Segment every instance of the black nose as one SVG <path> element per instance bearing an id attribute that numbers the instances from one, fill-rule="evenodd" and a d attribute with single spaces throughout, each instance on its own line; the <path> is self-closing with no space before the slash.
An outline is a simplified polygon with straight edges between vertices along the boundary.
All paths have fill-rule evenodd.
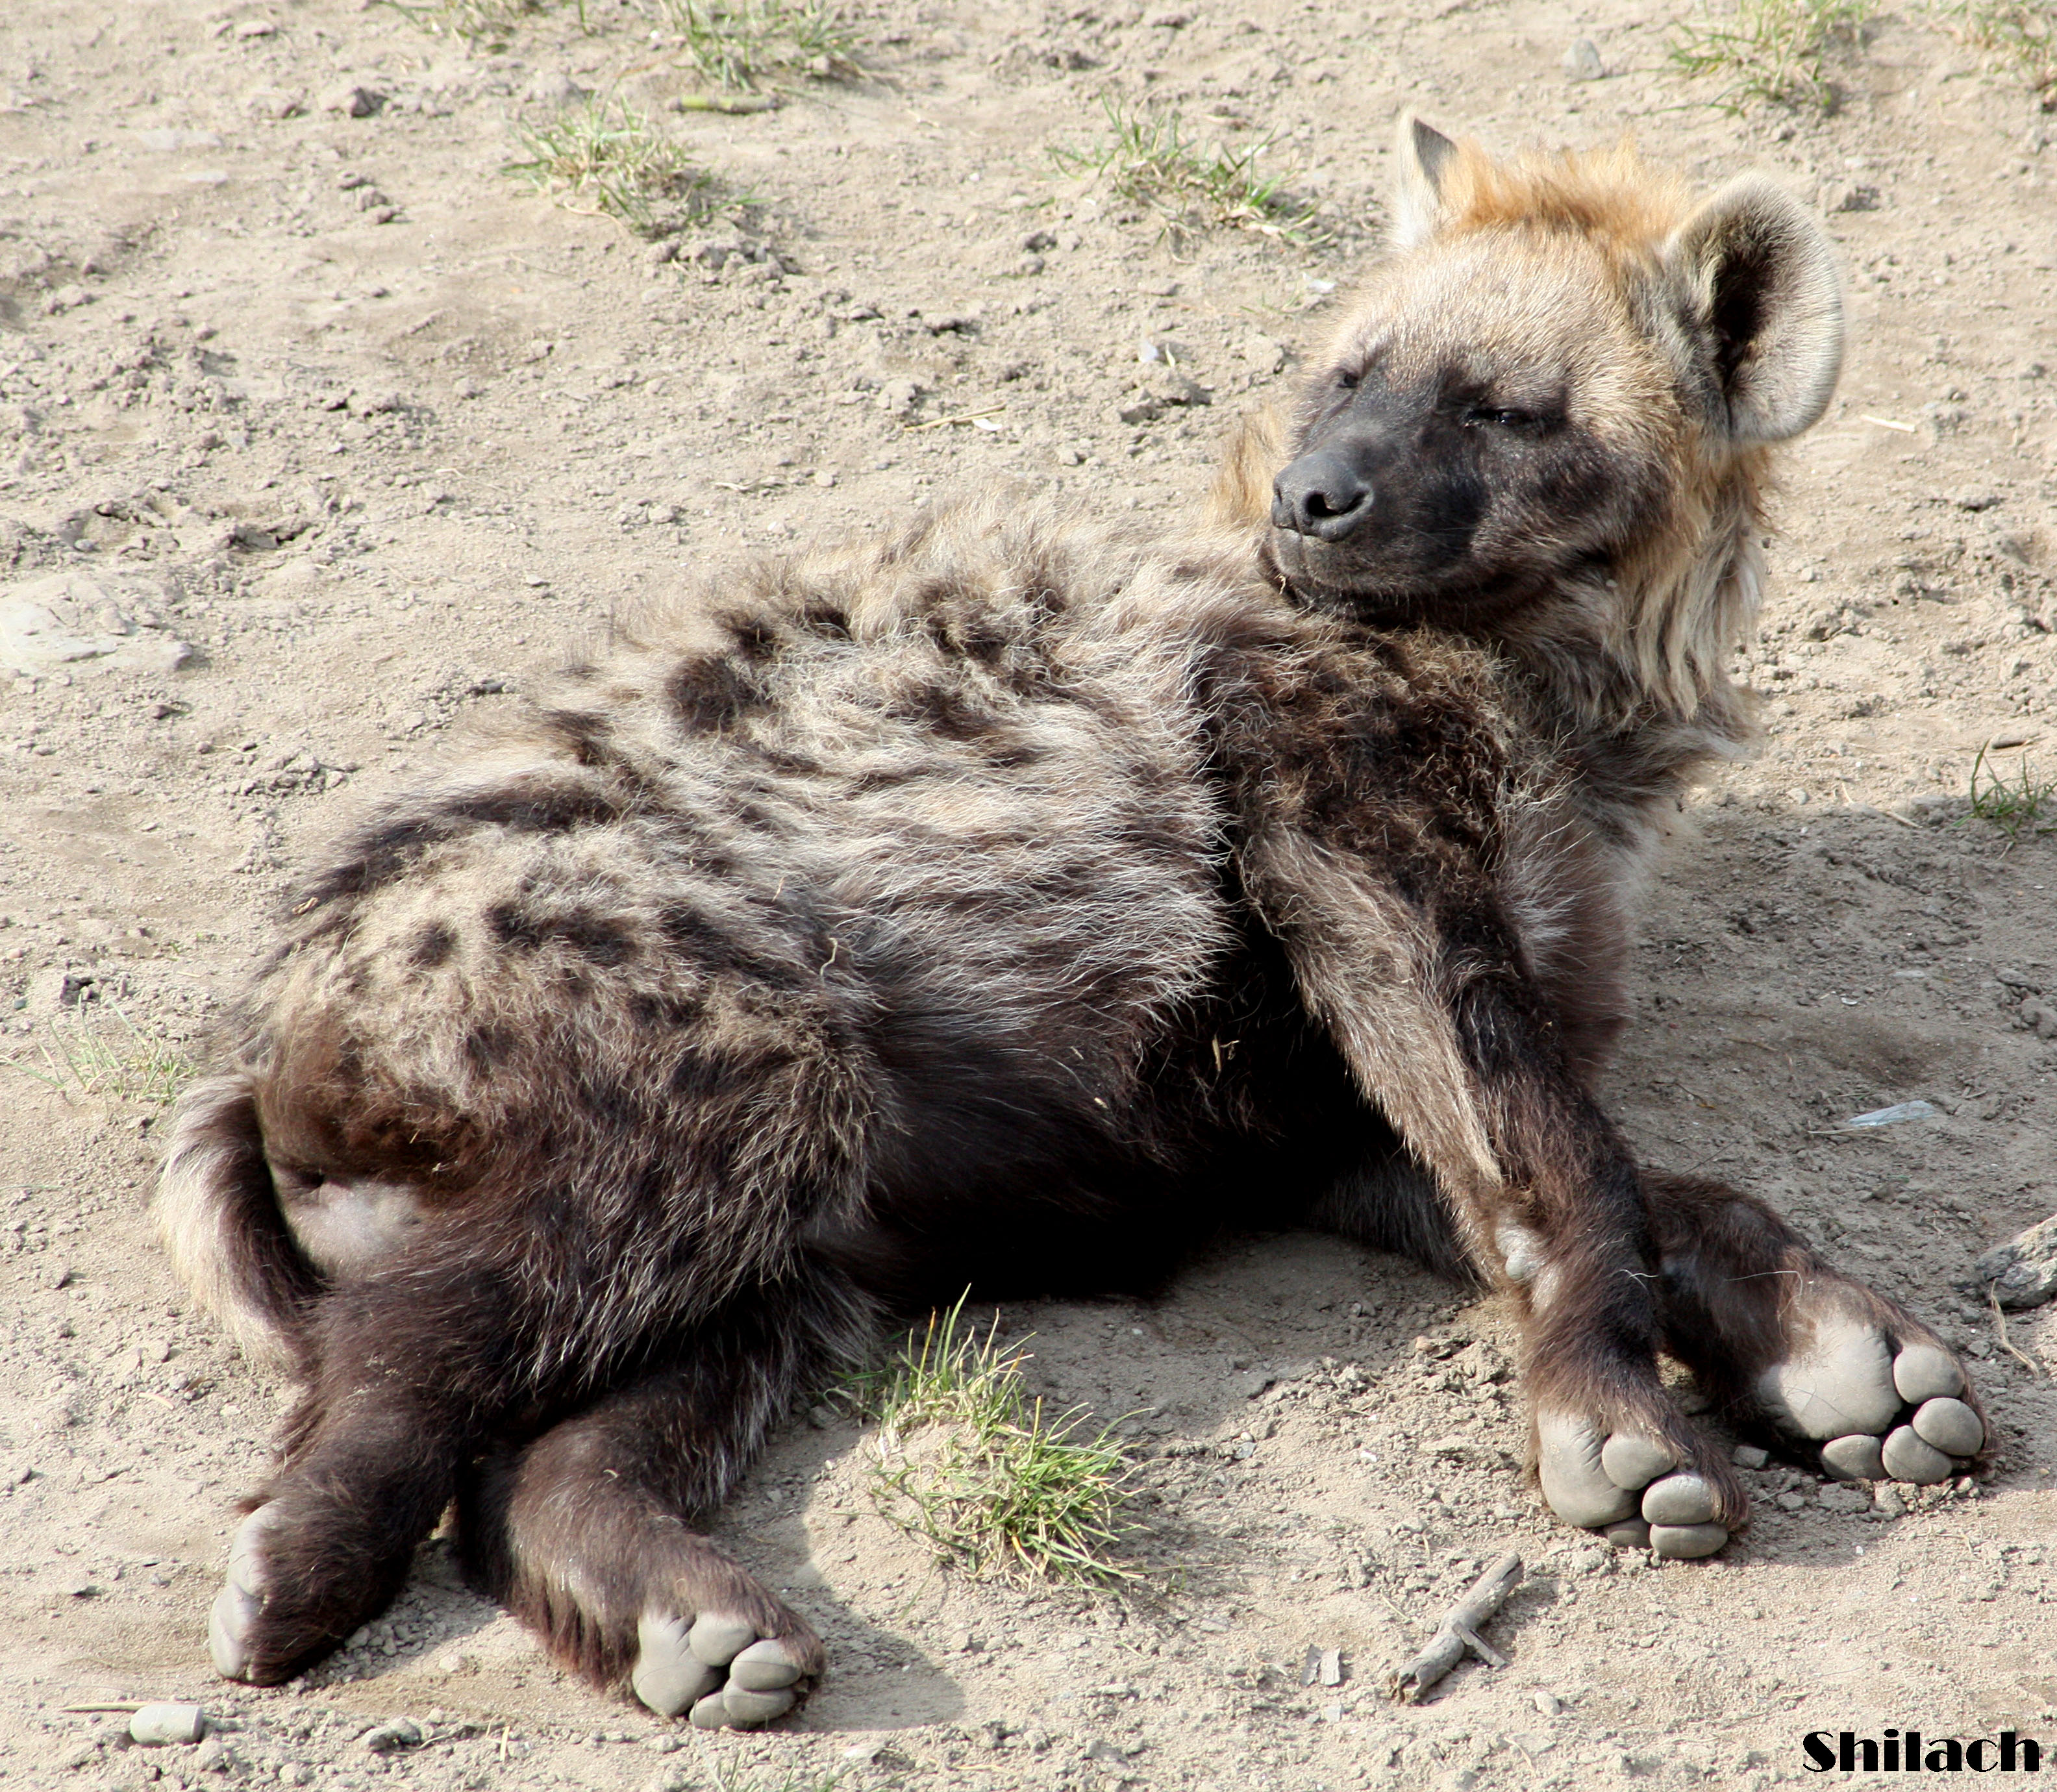
<path id="1" fill-rule="evenodd" d="M 1275 478 L 1271 525 L 1329 541 L 1339 541 L 1350 534 L 1372 513 L 1374 495 L 1370 481 L 1348 457 L 1333 450 L 1320 450 L 1294 462 Z"/>

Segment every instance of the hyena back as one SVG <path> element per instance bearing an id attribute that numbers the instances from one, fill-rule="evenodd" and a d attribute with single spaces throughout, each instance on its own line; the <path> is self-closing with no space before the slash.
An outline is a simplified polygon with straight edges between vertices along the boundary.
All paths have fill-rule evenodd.
<path id="1" fill-rule="evenodd" d="M 514 722 L 367 819 L 315 867 L 174 1133 L 159 1211 L 179 1271 L 246 1344 L 299 1378 L 279 1469 L 240 1529 L 210 1631 L 222 1672 L 273 1682 L 324 1651 L 392 1595 L 414 1545 L 454 1500 L 469 1568 L 584 1673 L 704 1724 L 763 1723 L 788 1709 L 823 1666 L 813 1631 L 690 1527 L 719 1503 L 794 1394 L 865 1350 L 882 1314 L 975 1284 L 1015 1292 L 1147 1285 L 1222 1224 L 1316 1223 L 1504 1290 L 1523 1318 L 1543 1493 L 1573 1524 L 1633 1527 L 1662 1555 L 1710 1554 L 1746 1516 L 1734 1470 L 1664 1390 L 1659 1350 L 1686 1361 L 1734 1421 L 1817 1447 L 1835 1473 L 1936 1478 L 1982 1449 L 1984 1426 L 1960 1366 L 1913 1318 L 1828 1267 L 1766 1207 L 1732 1190 L 1642 1170 L 1590 1092 L 1622 1023 L 1628 917 L 1664 816 L 1694 775 L 1748 737 L 1724 657 L 1754 611 L 1768 452 L 1819 416 L 1841 350 L 1835 280 L 1818 229 L 1764 183 L 1739 182 L 1701 206 L 1625 155 L 1499 163 L 1409 122 L 1395 244 L 1285 418 L 1238 446 L 1206 522 L 1163 540 L 987 501 L 925 517 L 886 542 L 761 567 L 640 624 L 604 660 L 569 668 Z"/>

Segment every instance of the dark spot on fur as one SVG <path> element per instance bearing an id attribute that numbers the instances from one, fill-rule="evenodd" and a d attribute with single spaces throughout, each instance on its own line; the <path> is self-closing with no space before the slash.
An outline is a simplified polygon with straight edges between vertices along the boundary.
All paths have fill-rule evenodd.
<path id="1" fill-rule="evenodd" d="M 803 624 L 812 632 L 830 638 L 848 640 L 851 636 L 847 613 L 839 606 L 826 605 L 811 605 L 803 613 L 800 620 Z"/>
<path id="2" fill-rule="evenodd" d="M 629 1013 L 638 1024 L 651 1029 L 682 1029 L 696 1024 L 705 1014 L 705 1004 L 698 998 L 640 992 L 631 997 L 628 1005 Z"/>
<path id="3" fill-rule="evenodd" d="M 779 989 L 791 989 L 800 983 L 799 966 L 753 949 L 719 920 L 682 902 L 668 906 L 660 917 L 660 926 L 668 942 L 676 950 L 709 971 L 731 974 Z"/>
<path id="4" fill-rule="evenodd" d="M 716 730 L 745 712 L 762 704 L 765 695 L 760 684 L 731 654 L 703 656 L 683 661 L 666 682 L 666 696 L 680 724 L 690 731 Z"/>
<path id="5" fill-rule="evenodd" d="M 457 946 L 457 935 L 450 927 L 439 922 L 429 924 L 418 934 L 408 956 L 414 965 L 424 969 L 433 969 L 446 961 Z"/>
<path id="6" fill-rule="evenodd" d="M 541 725 L 557 736 L 580 765 L 589 767 L 600 763 L 604 757 L 602 747 L 612 732 L 611 724 L 604 717 L 588 712 L 563 709 L 545 711 L 539 719 Z"/>
<path id="7" fill-rule="evenodd" d="M 551 930 L 593 964 L 606 966 L 619 965 L 636 956 L 635 943 L 630 934 L 617 924 L 589 912 L 579 912 L 565 917 L 554 924 Z"/>
<path id="8" fill-rule="evenodd" d="M 542 921 L 531 910 L 510 902 L 497 905 L 486 913 L 487 925 L 496 940 L 503 945 L 524 950 L 534 950 L 541 946 L 547 937 L 547 928 Z"/>
<path id="9" fill-rule="evenodd" d="M 517 1037 L 512 1029 L 497 1025 L 486 1025 L 471 1029 L 466 1037 L 465 1051 L 468 1061 L 480 1072 L 489 1072 L 509 1060 L 516 1045 Z"/>
<path id="10" fill-rule="evenodd" d="M 394 812 L 363 830 L 346 846 L 343 858 L 308 882 L 306 898 L 320 902 L 370 893 L 400 878 L 426 847 L 457 838 L 472 827 L 497 826 L 514 833 L 554 833 L 619 819 L 620 803 L 590 784 L 525 789 L 451 799 L 422 811 Z M 343 908 L 323 918 L 328 930 L 347 925 L 350 912 Z"/>

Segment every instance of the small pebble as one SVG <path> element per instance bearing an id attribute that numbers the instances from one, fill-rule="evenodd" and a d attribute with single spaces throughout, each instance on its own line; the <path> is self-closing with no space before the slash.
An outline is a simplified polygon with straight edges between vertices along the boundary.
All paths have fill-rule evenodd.
<path id="1" fill-rule="evenodd" d="M 130 1718 L 127 1730 L 130 1739 L 137 1744 L 149 1746 L 199 1742 L 205 1730 L 205 1715 L 200 1705 L 180 1703 L 158 1703 L 143 1705 Z"/>
<path id="2" fill-rule="evenodd" d="M 1731 1459 L 1735 1465 L 1746 1469 L 1756 1470 L 1763 1469 L 1770 1461 L 1768 1451 L 1756 1445 L 1743 1444 L 1736 1445 L 1731 1452 Z"/>
<path id="3" fill-rule="evenodd" d="M 1589 38 L 1581 38 L 1573 41 L 1563 57 L 1563 67 L 1568 78 L 1576 82 L 1603 79 L 1607 71 L 1598 46 Z"/>
<path id="4" fill-rule="evenodd" d="M 420 1746 L 425 1740 L 421 1729 L 410 1719 L 398 1719 L 381 1724 L 365 1732 L 360 1738 L 363 1746 L 375 1754 L 391 1754 Z"/>

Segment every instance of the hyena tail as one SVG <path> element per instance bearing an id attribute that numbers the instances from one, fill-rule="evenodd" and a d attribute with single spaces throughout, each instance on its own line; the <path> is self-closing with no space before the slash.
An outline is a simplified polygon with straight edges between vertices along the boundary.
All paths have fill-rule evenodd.
<path id="1" fill-rule="evenodd" d="M 279 1207 L 265 1152 L 254 1094 L 247 1078 L 229 1072 L 207 1078 L 186 1092 L 176 1112 L 154 1206 L 160 1234 L 177 1276 L 201 1305 L 216 1315 L 247 1356 L 274 1367 L 295 1366 L 299 1317 L 319 1286 Z"/>

